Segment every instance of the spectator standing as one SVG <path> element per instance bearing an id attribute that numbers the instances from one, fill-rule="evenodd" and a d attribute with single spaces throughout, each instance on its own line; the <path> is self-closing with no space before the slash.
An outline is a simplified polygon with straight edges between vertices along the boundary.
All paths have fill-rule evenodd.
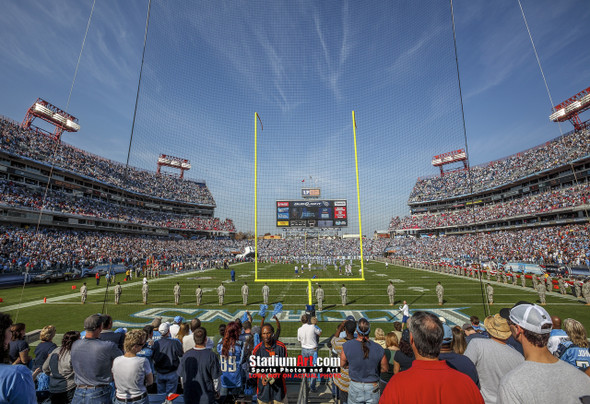
<path id="1" fill-rule="evenodd" d="M 114 359 L 123 354 L 113 342 L 99 339 L 103 324 L 103 320 L 100 315 L 95 314 L 86 318 L 84 322 L 84 328 L 86 332 L 84 339 L 79 339 L 74 342 L 71 349 L 71 359 L 72 365 L 75 375 L 76 389 L 72 403 L 77 404 L 83 404 L 87 403 L 98 404 L 109 404 L 112 402 L 111 395 L 111 388 L 110 383 L 113 381 L 111 371 L 112 363 Z"/>
<path id="2" fill-rule="evenodd" d="M 396 332 L 390 332 L 385 336 L 386 344 L 386 349 L 384 350 L 384 354 L 388 362 L 388 368 L 387 372 L 381 372 L 380 377 L 380 392 L 382 393 L 385 387 L 391 378 L 394 374 L 394 358 L 395 352 L 399 350 L 399 341 Z"/>
<path id="3" fill-rule="evenodd" d="M 123 404 L 131 402 L 139 404 L 149 404 L 146 386 L 153 384 L 153 374 L 148 359 L 137 355 L 138 352 L 142 350 L 147 340 L 147 334 L 142 330 L 131 330 L 125 337 L 124 346 L 125 350 L 125 354 L 116 358 L 113 362 L 112 371 L 114 382 L 116 387 L 115 404 Z"/>
<path id="4" fill-rule="evenodd" d="M 509 320 L 512 336 L 522 344 L 526 361 L 505 375 L 500 382 L 497 402 L 502 404 L 555 403 L 580 403 L 590 399 L 590 377 L 554 357 L 547 348 L 547 344 L 552 326 L 552 322 L 549 315 L 542 307 L 531 304 L 522 304 L 514 307 L 510 310 Z"/>
<path id="5" fill-rule="evenodd" d="M 170 337 L 169 327 L 168 323 L 162 323 L 159 327 L 159 331 L 161 335 L 160 339 L 154 342 L 153 347 L 153 351 L 154 369 L 156 372 L 157 390 L 158 394 L 164 394 L 176 393 L 178 381 L 177 371 L 180 363 L 180 359 L 183 355 L 182 344 L 176 339 Z"/>
<path id="6" fill-rule="evenodd" d="M 582 286 L 582 295 L 584 298 L 586 302 L 585 304 L 588 305 L 590 305 L 590 279 L 587 279 Z"/>
<path id="7" fill-rule="evenodd" d="M 184 399 L 186 404 L 207 404 L 215 402 L 217 394 L 214 382 L 221 376 L 221 370 L 218 357 L 213 353 L 211 349 L 206 348 L 207 338 L 206 328 L 198 327 L 193 334 L 195 347 L 183 354 L 177 373 L 182 380 L 184 391 Z"/>
<path id="8" fill-rule="evenodd" d="M 71 403 L 76 389 L 75 378 L 75 374 L 72 366 L 71 357 L 71 352 L 72 344 L 81 337 L 79 331 L 68 331 L 63 335 L 61 347 L 54 349 L 48 356 L 42 367 L 43 372 L 49 376 L 49 388 L 51 404 L 67 404 Z"/>
<path id="9" fill-rule="evenodd" d="M 171 339 L 172 338 L 176 338 L 181 326 L 184 322 L 184 318 L 181 316 L 175 316 L 173 320 L 173 322 L 169 327 L 169 331 Z"/>
<path id="10" fill-rule="evenodd" d="M 474 382 L 466 375 L 452 368 L 443 360 L 439 360 L 440 349 L 444 334 L 442 324 L 438 317 L 430 313 L 418 311 L 414 313 L 409 323 L 410 335 L 410 342 L 416 359 L 413 364 L 411 369 L 394 375 L 386 387 L 381 398 L 380 403 L 463 403 L 467 404 L 484 403 L 483 399 Z"/>
<path id="11" fill-rule="evenodd" d="M 559 316 L 552 316 L 551 318 L 553 326 L 547 343 L 547 349 L 553 354 L 554 354 L 562 341 L 568 338 L 567 333 L 562 329 L 562 322 Z"/>
<path id="12" fill-rule="evenodd" d="M 100 334 L 99 339 L 106 341 L 112 341 L 122 352 L 125 337 L 125 333 L 115 332 L 112 331 L 112 325 L 113 321 L 111 315 L 102 315 L 103 325 Z"/>
<path id="13" fill-rule="evenodd" d="M 562 360 L 578 368 L 583 371 L 589 368 L 590 362 L 590 346 L 585 328 L 579 321 L 569 318 L 564 320 L 563 326 L 568 338 L 561 342 L 557 350 L 557 356 Z"/>
<path id="14" fill-rule="evenodd" d="M 410 342 L 410 333 L 408 329 L 406 329 L 402 332 L 399 344 L 399 350 L 394 353 L 394 374 L 404 371 L 410 368 L 414 360 L 414 354 Z"/>
<path id="15" fill-rule="evenodd" d="M 0 363 L 0 402 L 12 404 L 36 404 L 37 400 L 31 371 L 26 366 L 20 365 L 11 365 Z M 12 335 L 11 330 L 12 321 L 9 314 L 0 313 L 0 334 L 3 342 L 0 351 L 0 358 L 5 359 Z"/>
<path id="16" fill-rule="evenodd" d="M 11 340 L 9 346 L 9 357 L 10 361 L 13 365 L 22 364 L 27 366 L 31 360 L 31 358 L 29 354 L 30 350 L 29 346 L 25 339 L 26 331 L 26 327 L 24 323 L 17 323 L 12 325 L 10 329 L 11 333 Z"/>
<path id="17" fill-rule="evenodd" d="M 257 378 L 257 398 L 259 403 L 280 403 L 285 401 L 287 392 L 285 380 L 282 376 L 282 372 L 279 372 L 279 378 L 264 376 Z M 262 341 L 252 350 L 252 355 L 263 358 L 269 358 L 273 356 L 282 357 L 287 357 L 288 353 L 285 345 L 275 337 L 275 331 L 271 324 L 265 322 L 261 328 L 261 337 Z"/>
<path id="18" fill-rule="evenodd" d="M 487 317 L 484 321 L 484 325 L 491 338 L 480 338 L 472 339 L 468 344 L 465 354 L 475 365 L 478 373 L 481 388 L 481 392 L 486 404 L 491 404 L 496 403 L 500 379 L 506 374 L 524 362 L 523 356 L 515 350 L 506 344 L 506 340 L 511 336 L 510 328 L 506 320 L 496 313 L 496 315 Z"/>
<path id="19" fill-rule="evenodd" d="M 310 357 L 313 358 L 317 358 L 317 354 L 318 342 L 317 338 L 321 334 L 321 330 L 313 325 L 310 321 L 311 320 L 308 314 L 303 314 L 301 317 L 301 326 L 297 332 L 297 339 L 301 346 L 301 355 L 306 358 Z M 311 385 L 310 387 L 312 392 L 315 392 L 317 380 L 318 379 L 312 378 Z"/>
<path id="20" fill-rule="evenodd" d="M 47 358 L 51 352 L 57 348 L 57 344 L 53 343 L 53 338 L 55 337 L 56 331 L 55 327 L 53 325 L 49 325 L 44 327 L 41 331 L 40 335 L 41 343 L 39 343 L 35 349 L 35 358 L 33 362 L 33 370 L 35 370 L 42 367 Z"/>
<path id="21" fill-rule="evenodd" d="M 445 360 L 446 362 L 451 368 L 459 371 L 470 377 L 479 389 L 479 379 L 476 368 L 472 361 L 461 353 L 458 353 L 453 350 L 453 343 L 456 338 L 459 338 L 447 324 L 443 324 L 443 331 L 444 331 L 442 343 L 439 356 L 439 360 Z M 462 336 L 461 331 L 457 335 Z"/>
<path id="22" fill-rule="evenodd" d="M 98 269 L 95 275 L 96 283 L 97 286 L 99 286 L 100 282 L 100 275 L 98 271 Z"/>
<path id="23" fill-rule="evenodd" d="M 358 337 L 345 343 L 340 356 L 342 367 L 349 367 L 350 382 L 348 394 L 349 402 L 354 403 L 376 403 L 379 401 L 380 391 L 379 387 L 380 373 L 388 371 L 388 364 L 382 347 L 374 342 L 369 340 L 370 330 L 370 323 L 364 318 L 360 318 L 357 324 L 356 330 Z"/>
<path id="24" fill-rule="evenodd" d="M 220 403 L 231 402 L 235 402 L 235 400 L 242 390 L 242 382 L 243 376 L 241 364 L 243 347 L 240 338 L 240 326 L 235 322 L 231 322 L 227 325 L 224 337 L 218 344 L 217 349 L 220 358 L 221 380 Z"/>
<path id="25" fill-rule="evenodd" d="M 336 331 L 331 340 L 332 350 L 337 357 L 340 357 L 344 344 L 349 341 L 355 339 L 354 334 L 356 326 L 355 321 L 347 319 L 340 323 Z M 348 400 L 348 391 L 350 380 L 348 369 L 348 367 L 341 367 L 340 377 L 333 378 L 333 381 L 338 390 L 338 398 L 341 403 L 346 403 Z M 344 337 L 340 336 L 343 331 L 345 333 Z"/>

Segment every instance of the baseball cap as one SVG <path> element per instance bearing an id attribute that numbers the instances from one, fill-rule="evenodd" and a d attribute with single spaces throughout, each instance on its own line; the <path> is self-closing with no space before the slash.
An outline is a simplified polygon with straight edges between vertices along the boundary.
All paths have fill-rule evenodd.
<path id="1" fill-rule="evenodd" d="M 169 331 L 169 324 L 167 323 L 163 323 L 159 326 L 158 330 L 162 336 L 168 333 Z"/>
<path id="2" fill-rule="evenodd" d="M 511 308 L 502 308 L 499 313 L 501 317 L 505 319 L 509 319 L 511 309 L 512 309 L 520 305 L 529 305 L 533 304 L 527 301 L 519 301 Z"/>
<path id="3" fill-rule="evenodd" d="M 174 317 L 174 323 L 178 323 L 177 324 L 184 322 L 184 318 L 181 316 L 178 316 Z"/>
<path id="4" fill-rule="evenodd" d="M 453 335 L 452 330 L 446 323 L 443 323 L 443 327 L 444 333 L 441 346 L 442 345 L 446 344 L 450 344 L 451 343 L 453 339 Z"/>
<path id="5" fill-rule="evenodd" d="M 355 322 L 356 321 L 354 316 L 350 315 L 349 314 L 346 318 L 346 320 L 353 321 Z"/>
<path id="6" fill-rule="evenodd" d="M 94 331 L 100 327 L 102 325 L 103 321 L 102 316 L 99 314 L 93 314 L 85 319 L 84 322 L 84 329 L 87 331 Z"/>
<path id="7" fill-rule="evenodd" d="M 519 326 L 524 329 L 537 334 L 549 334 L 552 330 L 552 323 L 549 313 L 543 308 L 534 304 L 522 304 L 511 309 L 509 318 L 511 322 Z M 543 328 L 543 326 L 548 324 L 551 325 L 549 328 Z"/>

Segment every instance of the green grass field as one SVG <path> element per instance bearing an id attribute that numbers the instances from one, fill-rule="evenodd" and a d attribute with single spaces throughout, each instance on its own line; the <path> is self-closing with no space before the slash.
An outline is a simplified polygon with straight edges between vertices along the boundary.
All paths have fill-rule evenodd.
<path id="1" fill-rule="evenodd" d="M 139 328 L 148 323 L 156 316 L 168 318 L 180 315 L 187 319 L 199 316 L 210 335 L 215 335 L 219 324 L 240 316 L 245 308 L 252 313 L 257 312 L 262 301 L 261 289 L 264 283 L 254 282 L 254 263 L 232 265 L 236 272 L 236 282 L 230 282 L 230 270 L 210 270 L 164 277 L 150 281 L 149 304 L 143 305 L 141 299 L 141 281 L 125 282 L 120 305 L 115 305 L 112 285 L 108 290 L 105 301 L 105 282 L 103 278 L 99 287 L 92 278 L 46 285 L 34 285 L 0 290 L 0 310 L 11 314 L 13 319 L 26 324 L 28 332 L 52 323 L 60 334 L 72 329 L 81 330 L 84 318 L 93 313 L 109 313 L 115 319 L 115 327 Z M 306 271 L 300 280 L 316 275 L 312 285 L 320 283 L 325 291 L 324 311 L 318 313 L 319 325 L 323 330 L 322 341 L 333 333 L 338 323 L 350 313 L 357 318 L 365 316 L 372 320 L 372 328 L 381 327 L 386 332 L 393 330 L 392 321 L 401 320 L 397 307 L 406 299 L 412 310 L 430 310 L 446 318 L 449 324 L 462 324 L 471 315 L 477 315 L 483 320 L 485 314 L 479 282 L 474 279 L 390 265 L 388 269 L 380 262 L 365 263 L 365 281 L 346 282 L 352 278 L 338 275 L 333 269 Z M 305 293 L 307 282 L 294 282 L 293 265 L 259 264 L 259 278 L 284 279 L 284 282 L 270 283 L 270 311 L 276 302 L 283 303 L 283 312 L 280 317 L 282 329 L 281 338 L 296 337 L 300 317 L 308 298 Z M 590 329 L 590 308 L 571 296 L 564 297 L 555 292 L 547 294 L 547 311 L 562 318 L 573 317 Z M 495 304 L 490 306 L 492 314 L 521 300 L 537 302 L 539 298 L 528 282 L 530 287 L 508 286 L 493 282 Z M 386 289 L 390 279 L 396 287 L 396 303 L 394 307 L 389 306 Z M 445 305 L 438 306 L 435 287 L 440 280 L 445 288 Z M 243 307 L 240 289 L 245 280 L 251 288 L 247 308 Z M 216 289 L 223 280 L 226 287 L 225 305 L 219 307 Z M 177 281 L 182 287 L 181 305 L 175 307 L 172 289 Z M 89 292 L 86 305 L 80 303 L 79 288 L 85 280 L 88 284 Z M 342 283 L 346 283 L 348 290 L 348 306 L 342 307 L 339 292 Z M 196 307 L 194 293 L 197 284 L 205 291 L 202 306 Z M 322 282 L 322 278 L 340 278 L 342 282 Z M 353 266 L 354 275 L 358 277 L 359 262 Z M 255 315 L 254 324 L 259 324 L 261 318 Z M 118 281 L 122 281 L 122 276 L 118 275 Z M 22 292 L 22 303 L 19 307 Z"/>

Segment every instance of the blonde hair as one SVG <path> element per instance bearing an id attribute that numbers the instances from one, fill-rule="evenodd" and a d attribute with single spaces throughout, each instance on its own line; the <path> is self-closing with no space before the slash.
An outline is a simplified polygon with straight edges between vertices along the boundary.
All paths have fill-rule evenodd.
<path id="1" fill-rule="evenodd" d="M 52 325 L 49 325 L 44 327 L 41 331 L 40 335 L 40 339 L 43 341 L 51 341 L 55 336 L 56 332 L 56 328 Z"/>
<path id="2" fill-rule="evenodd" d="M 316 325 L 318 322 L 317 316 L 316 318 L 315 316 L 311 318 L 311 324 Z"/>
<path id="3" fill-rule="evenodd" d="M 385 340 L 385 335 L 384 331 L 380 328 L 376 328 L 375 331 L 375 340 Z"/>
<path id="4" fill-rule="evenodd" d="M 124 352 L 128 352 L 136 345 L 143 345 L 147 338 L 147 333 L 143 330 L 135 329 L 137 330 L 132 330 L 127 333 L 125 337 L 124 344 Z"/>
<path id="5" fill-rule="evenodd" d="M 190 328 L 188 323 L 184 323 L 182 324 L 181 324 L 178 332 L 176 338 L 182 342 L 183 338 L 188 335 L 189 335 L 190 331 Z"/>
<path id="6" fill-rule="evenodd" d="M 566 318 L 563 322 L 562 328 L 567 334 L 572 343 L 576 345 L 581 348 L 589 348 L 590 346 L 587 340 L 587 333 L 584 327 L 580 322 L 576 320 L 571 318 Z"/>
<path id="7" fill-rule="evenodd" d="M 399 341 L 396 333 L 392 331 L 387 334 L 385 338 L 387 348 L 392 347 L 399 347 Z"/>

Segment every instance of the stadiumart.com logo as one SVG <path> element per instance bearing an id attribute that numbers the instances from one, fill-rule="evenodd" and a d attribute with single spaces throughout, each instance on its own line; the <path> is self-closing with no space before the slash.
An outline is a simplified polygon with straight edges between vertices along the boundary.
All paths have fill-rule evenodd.
<path id="1" fill-rule="evenodd" d="M 339 357 L 318 357 L 314 362 L 314 357 L 306 357 L 299 355 L 296 357 L 279 357 L 277 356 L 263 357 L 252 355 L 249 358 L 249 372 L 251 378 L 269 377 L 280 378 L 299 378 L 304 376 L 314 378 L 340 377 L 341 370 Z"/>

